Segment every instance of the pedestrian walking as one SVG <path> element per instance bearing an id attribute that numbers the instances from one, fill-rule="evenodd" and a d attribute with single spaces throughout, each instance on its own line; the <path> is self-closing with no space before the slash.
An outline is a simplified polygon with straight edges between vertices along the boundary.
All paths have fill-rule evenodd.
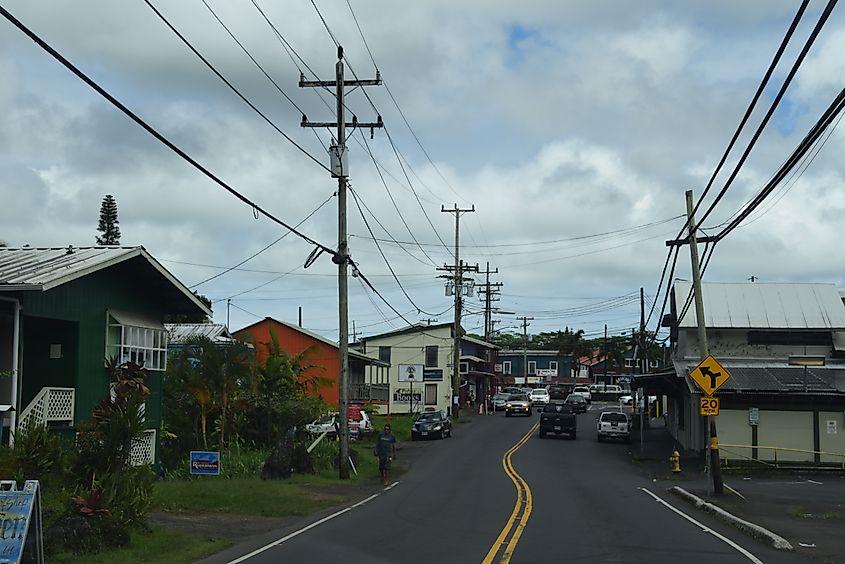
<path id="1" fill-rule="evenodd" d="M 379 470 L 381 479 L 384 486 L 388 486 L 388 479 L 392 459 L 396 458 L 396 451 L 395 447 L 396 439 L 392 433 L 390 424 L 385 424 L 382 431 L 377 436 L 374 449 L 374 453 L 379 459 Z"/>

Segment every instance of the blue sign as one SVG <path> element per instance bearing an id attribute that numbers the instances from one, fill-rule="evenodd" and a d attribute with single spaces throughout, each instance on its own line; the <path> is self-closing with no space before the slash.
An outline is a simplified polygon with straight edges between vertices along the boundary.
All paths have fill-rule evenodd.
<path id="1" fill-rule="evenodd" d="M 425 368 L 423 372 L 423 381 L 443 381 L 443 369 L 439 369 Z"/>
<path id="2" fill-rule="evenodd" d="M 220 452 L 196 451 L 190 451 L 190 474 L 195 475 L 220 475 Z"/>
<path id="3" fill-rule="evenodd" d="M 0 563 L 7 564 L 15 564 L 20 563 L 26 549 L 26 562 L 44 563 L 40 499 L 38 484 L 37 480 L 27 480 L 23 490 L 18 490 L 15 480 L 1 480 L 0 485 Z"/>

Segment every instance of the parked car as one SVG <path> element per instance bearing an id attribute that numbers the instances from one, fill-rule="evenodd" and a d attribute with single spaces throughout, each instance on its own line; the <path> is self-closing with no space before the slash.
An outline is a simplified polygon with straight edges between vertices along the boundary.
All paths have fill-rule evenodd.
<path id="1" fill-rule="evenodd" d="M 621 405 L 632 405 L 633 403 L 633 396 L 631 395 L 624 395 L 620 396 L 619 401 Z"/>
<path id="2" fill-rule="evenodd" d="M 573 413 L 586 413 L 588 405 L 586 399 L 580 394 L 573 393 L 568 395 L 564 403 L 571 409 Z"/>
<path id="3" fill-rule="evenodd" d="M 503 388 L 501 393 L 508 394 L 518 394 L 523 392 L 520 388 L 510 386 L 512 387 L 507 387 Z"/>
<path id="4" fill-rule="evenodd" d="M 588 403 L 592 402 L 591 401 L 591 395 L 590 388 L 586 386 L 575 386 L 572 391 L 572 394 L 582 395 Z"/>
<path id="5" fill-rule="evenodd" d="M 577 429 L 577 417 L 564 402 L 552 401 L 544 406 L 541 411 L 539 427 L 539 437 L 544 438 L 549 434 L 564 434 L 572 439 L 576 439 Z"/>
<path id="6" fill-rule="evenodd" d="M 306 431 L 312 434 L 321 434 L 326 431 L 329 435 L 335 435 L 339 425 L 339 412 L 333 412 L 324 415 L 311 423 L 305 426 Z M 348 421 L 350 435 L 365 436 L 371 435 L 373 431 L 372 421 L 366 411 L 360 411 L 357 419 L 351 418 Z"/>
<path id="7" fill-rule="evenodd" d="M 424 438 L 438 438 L 443 439 L 451 436 L 452 430 L 452 425 L 448 416 L 444 411 L 440 411 L 422 412 L 414 422 L 411 431 L 412 442 Z"/>
<path id="8" fill-rule="evenodd" d="M 511 394 L 508 398 L 505 404 L 505 416 L 508 417 L 515 414 L 522 414 L 526 416 L 531 416 L 531 403 L 529 397 L 525 394 Z"/>
<path id="9" fill-rule="evenodd" d="M 507 393 L 496 393 L 492 398 L 492 410 L 495 411 L 503 410 L 506 402 L 508 398 L 511 394 Z"/>
<path id="10" fill-rule="evenodd" d="M 606 411 L 602 412 L 597 422 L 597 440 L 600 442 L 606 439 L 618 438 L 630 443 L 630 423 L 627 414 L 620 411 Z"/>
<path id="11" fill-rule="evenodd" d="M 534 388 L 529 397 L 532 403 L 532 407 L 536 407 L 540 409 L 544 406 L 549 403 L 550 399 L 549 392 L 544 388 Z"/>

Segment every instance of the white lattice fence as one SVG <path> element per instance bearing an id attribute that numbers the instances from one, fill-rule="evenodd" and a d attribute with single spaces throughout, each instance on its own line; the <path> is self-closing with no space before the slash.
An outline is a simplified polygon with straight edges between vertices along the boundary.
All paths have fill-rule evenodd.
<path id="1" fill-rule="evenodd" d="M 45 425 L 49 422 L 65 422 L 69 424 L 73 424 L 75 393 L 75 388 L 44 387 L 22 412 L 18 422 L 19 428 L 26 428 L 29 424 Z"/>
<path id="2" fill-rule="evenodd" d="M 142 436 L 133 440 L 132 448 L 130 454 L 130 463 L 134 466 L 140 466 L 155 463 L 155 447 L 156 429 L 146 429 Z"/>

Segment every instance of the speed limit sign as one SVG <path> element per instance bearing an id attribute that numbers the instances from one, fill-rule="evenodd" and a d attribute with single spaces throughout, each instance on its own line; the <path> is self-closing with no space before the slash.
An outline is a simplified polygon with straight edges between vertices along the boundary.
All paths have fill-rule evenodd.
<path id="1" fill-rule="evenodd" d="M 719 407 L 720 403 L 718 398 L 711 396 L 701 396 L 700 399 L 700 416 L 719 416 Z"/>

